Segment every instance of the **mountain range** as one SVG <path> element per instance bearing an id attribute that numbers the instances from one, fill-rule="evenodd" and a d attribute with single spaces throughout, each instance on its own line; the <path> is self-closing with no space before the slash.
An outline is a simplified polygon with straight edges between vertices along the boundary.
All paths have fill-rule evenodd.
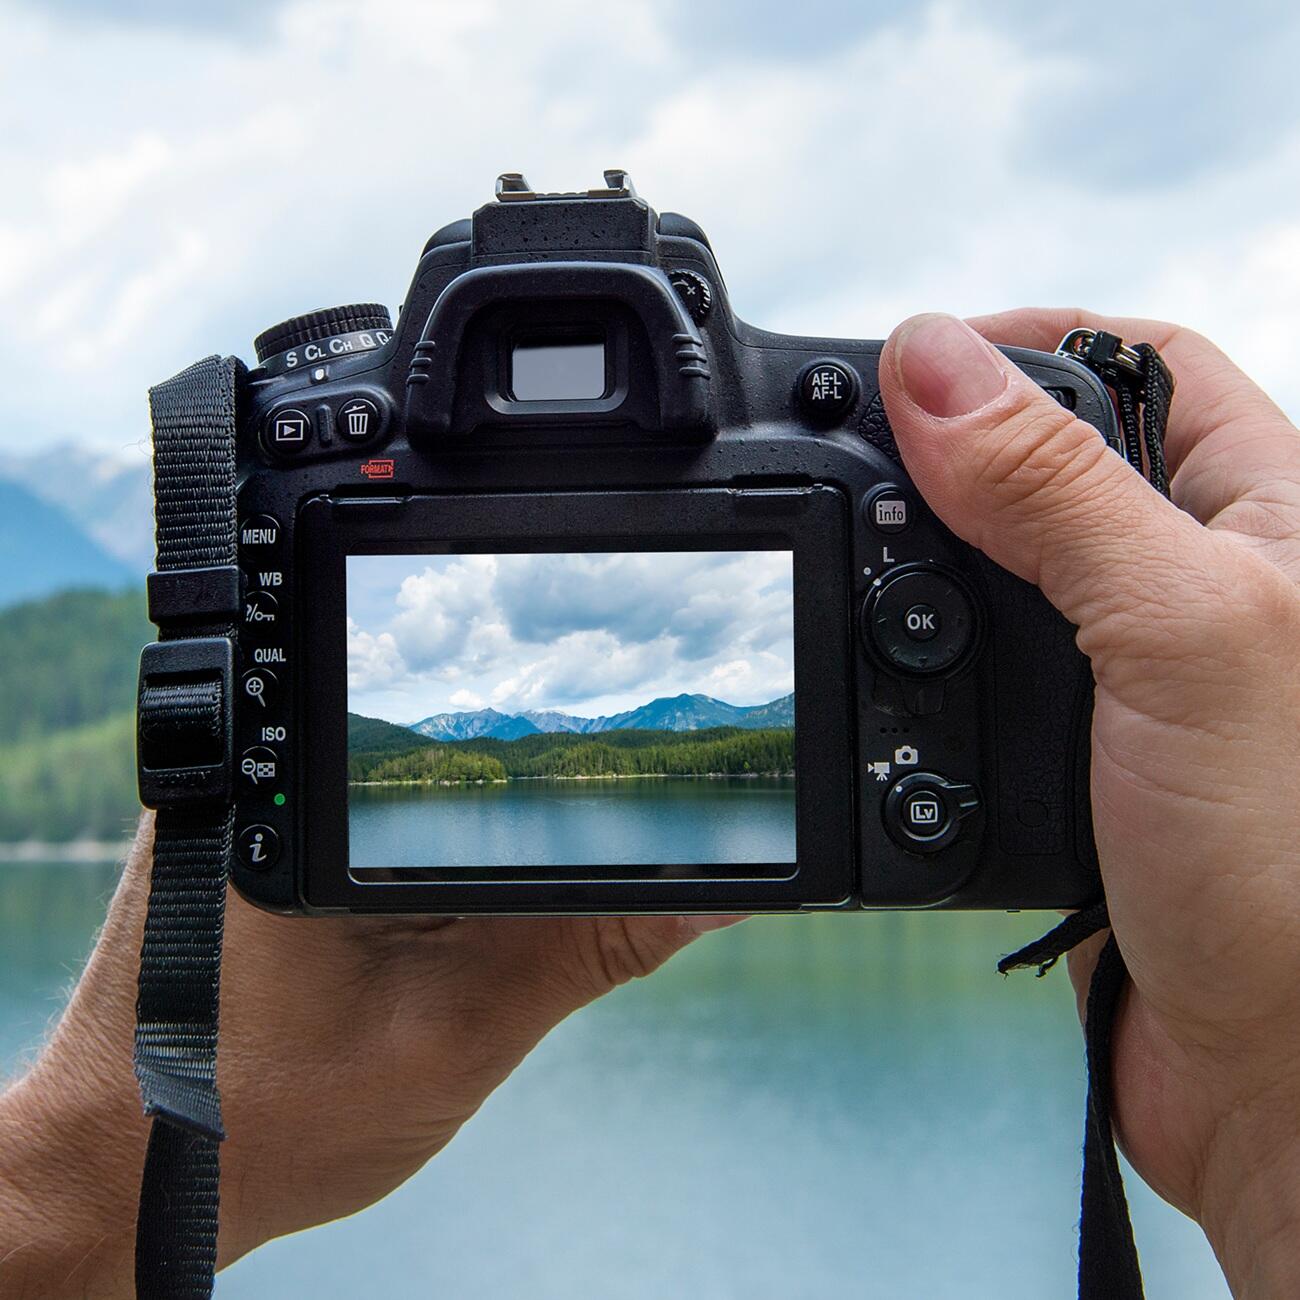
<path id="1" fill-rule="evenodd" d="M 142 584 L 129 566 L 105 551 L 67 513 L 18 484 L 0 479 L 0 607 L 43 597 L 58 590 L 76 588 L 121 589 L 133 583 Z"/>
<path id="2" fill-rule="evenodd" d="M 413 732 L 436 740 L 455 741 L 486 737 L 510 741 L 533 734 L 563 732 L 585 734 L 634 729 L 645 730 L 687 731 L 729 726 L 750 729 L 794 727 L 794 694 L 790 694 L 762 705 L 738 706 L 698 693 L 658 698 L 637 708 L 613 715 L 589 718 L 548 710 L 505 714 L 491 708 L 473 711 L 438 713 L 406 726 Z"/>

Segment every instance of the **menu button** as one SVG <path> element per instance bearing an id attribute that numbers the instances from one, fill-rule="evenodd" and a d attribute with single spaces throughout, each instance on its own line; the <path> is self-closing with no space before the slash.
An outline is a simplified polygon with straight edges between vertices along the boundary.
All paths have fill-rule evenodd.
<path id="1" fill-rule="evenodd" d="M 244 548 L 269 548 L 278 545 L 280 531 L 280 524 L 276 518 L 266 513 L 247 517 L 240 525 L 240 545 Z"/>

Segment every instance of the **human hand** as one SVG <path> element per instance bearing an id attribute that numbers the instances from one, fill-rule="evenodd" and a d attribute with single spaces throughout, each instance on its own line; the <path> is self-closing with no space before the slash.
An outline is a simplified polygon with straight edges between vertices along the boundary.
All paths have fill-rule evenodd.
<path id="1" fill-rule="evenodd" d="M 547 1031 L 574 1010 L 633 977 L 650 973 L 699 934 L 739 918 L 703 917 L 402 919 L 285 919 L 260 911 L 230 891 L 227 904 L 218 1077 L 228 1138 L 222 1145 L 220 1264 L 225 1265 L 268 1239 L 360 1210 L 396 1187 L 439 1151 Z M 51 1041 L 31 1072 L 0 1098 L 0 1295 L 117 1297 L 131 1295 L 134 1224 L 147 1132 L 131 1064 L 138 965 L 152 847 L 152 819 L 146 815 L 92 958 Z"/>
<path id="2" fill-rule="evenodd" d="M 1092 760 L 1092 804 L 1099 855 L 1114 932 L 1132 977 L 1116 1026 L 1113 1090 L 1119 1139 L 1135 1168 L 1157 1192 L 1201 1223 L 1239 1297 L 1300 1293 L 1300 823 L 1300 433 L 1253 383 L 1205 338 L 1171 325 L 1062 311 L 1025 310 L 977 319 L 973 330 L 949 317 L 916 317 L 895 330 L 880 359 L 880 380 L 886 409 L 907 469 L 930 505 L 953 531 L 1041 590 L 1074 624 L 1097 681 Z M 1167 439 L 1174 505 L 1162 498 L 1105 445 L 1096 432 L 1056 404 L 982 339 L 1048 350 L 1079 325 L 1103 329 L 1159 348 L 1179 382 Z M 1070 961 L 1080 1007 L 1103 935 Z"/>

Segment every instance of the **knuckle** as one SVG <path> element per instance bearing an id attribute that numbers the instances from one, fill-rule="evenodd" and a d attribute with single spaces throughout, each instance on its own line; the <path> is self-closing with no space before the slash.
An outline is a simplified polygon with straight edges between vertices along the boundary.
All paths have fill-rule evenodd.
<path id="1" fill-rule="evenodd" d="M 675 946 L 669 936 L 671 918 L 635 918 L 612 916 L 594 918 L 589 924 L 576 928 L 576 941 L 581 967 L 587 979 L 599 993 L 650 974 L 671 954 Z"/>
<path id="2" fill-rule="evenodd" d="M 1059 509 L 1063 501 L 1077 501 L 1080 483 L 1097 465 L 1105 446 L 1095 430 L 1046 398 L 1033 394 L 979 439 L 972 450 L 971 486 L 995 499 L 1001 508 L 1023 513 Z"/>

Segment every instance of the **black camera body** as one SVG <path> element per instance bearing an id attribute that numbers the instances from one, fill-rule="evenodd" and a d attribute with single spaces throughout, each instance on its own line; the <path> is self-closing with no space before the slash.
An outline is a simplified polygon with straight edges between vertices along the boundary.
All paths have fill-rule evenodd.
<path id="1" fill-rule="evenodd" d="M 736 319 L 706 235 L 688 218 L 651 210 L 620 173 L 606 173 L 606 188 L 582 194 L 535 195 L 519 175 L 501 178 L 496 201 L 434 235 L 424 250 L 395 329 L 373 304 L 310 314 L 266 332 L 238 395 L 238 556 L 244 584 L 234 672 L 235 887 L 257 905 L 288 913 L 522 913 L 749 912 L 852 908 L 1035 908 L 1080 906 L 1100 894 L 1088 798 L 1092 678 L 1069 625 L 1037 592 L 952 536 L 916 494 L 897 455 L 877 389 L 880 342 L 777 336 Z M 563 668 L 568 646 L 599 647 L 604 605 L 653 621 L 663 593 L 639 601 L 627 574 L 677 573 L 695 620 L 734 599 L 749 556 L 778 576 L 752 596 L 771 624 L 742 630 L 739 657 L 712 645 L 717 681 L 746 664 L 792 665 L 792 693 L 739 705 L 696 690 L 656 702 L 659 730 L 631 721 L 544 713 L 448 712 L 421 732 L 355 707 L 401 675 L 446 686 L 460 669 L 440 654 L 438 636 L 516 638 Z M 1098 379 L 1070 358 L 1009 349 L 1014 361 L 1122 453 L 1110 397 Z M 427 652 L 420 678 L 398 641 L 359 628 L 373 559 L 407 576 L 384 597 Z M 689 666 L 690 620 L 669 609 L 663 625 L 590 661 L 602 675 L 632 654 L 653 674 L 670 653 Z M 517 615 L 481 616 L 457 631 L 455 607 L 416 594 L 452 590 L 462 602 L 510 579 L 515 609 L 529 608 L 529 643 Z M 601 607 L 547 643 L 541 557 L 554 557 L 555 602 Z M 363 637 L 368 659 L 349 676 L 349 636 Z M 377 836 L 363 854 L 355 838 L 362 820 Z M 747 830 L 762 821 L 778 837 L 759 843 Z M 476 672 L 491 654 L 457 660 Z"/>

